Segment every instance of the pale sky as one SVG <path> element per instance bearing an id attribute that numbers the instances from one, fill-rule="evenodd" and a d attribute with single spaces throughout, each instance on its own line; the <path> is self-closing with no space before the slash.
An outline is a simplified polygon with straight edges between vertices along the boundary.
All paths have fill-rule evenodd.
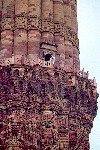
<path id="1" fill-rule="evenodd" d="M 85 71 L 89 71 L 90 76 L 89 77 L 91 78 L 96 77 L 97 81 L 97 85 L 98 87 L 97 89 L 100 94 L 100 0 L 77 0 L 78 4 L 78 32 L 80 43 L 80 55 L 81 69 L 85 67 Z M 90 136 L 90 150 L 100 150 L 100 98 L 98 98 L 98 110 L 97 115 L 94 121 Z"/>

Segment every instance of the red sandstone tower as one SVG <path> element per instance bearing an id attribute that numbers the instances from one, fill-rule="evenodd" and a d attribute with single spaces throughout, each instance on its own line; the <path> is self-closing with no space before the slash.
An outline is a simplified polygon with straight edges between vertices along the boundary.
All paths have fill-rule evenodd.
<path id="1" fill-rule="evenodd" d="M 98 95 L 96 89 L 96 84 L 95 79 L 92 80 L 88 79 L 88 72 L 80 71 L 79 52 L 78 27 L 77 26 L 77 0 L 0 0 L 0 150 L 90 150 L 89 139 L 89 134 L 93 125 L 93 121 L 97 112 L 97 99 Z"/>

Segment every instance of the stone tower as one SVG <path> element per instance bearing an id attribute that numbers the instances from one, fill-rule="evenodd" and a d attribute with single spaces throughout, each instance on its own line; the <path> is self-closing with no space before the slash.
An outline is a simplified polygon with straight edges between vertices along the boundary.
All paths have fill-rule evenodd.
<path id="1" fill-rule="evenodd" d="M 90 150 L 89 141 L 89 134 L 93 125 L 93 121 L 97 112 L 97 99 L 98 95 L 96 89 L 96 83 L 95 79 L 88 79 L 88 72 L 80 71 L 79 52 L 78 27 L 77 26 L 77 0 L 0 0 L 0 150 Z"/>

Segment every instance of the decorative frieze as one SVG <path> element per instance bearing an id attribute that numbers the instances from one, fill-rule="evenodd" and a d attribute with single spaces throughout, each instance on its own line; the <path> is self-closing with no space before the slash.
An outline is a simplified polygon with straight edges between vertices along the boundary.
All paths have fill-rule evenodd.
<path id="1" fill-rule="evenodd" d="M 1 26 L 1 30 L 14 30 L 14 18 L 9 17 L 5 17 L 3 18 L 2 19 Z"/>
<path id="2" fill-rule="evenodd" d="M 69 27 L 65 27 L 65 39 L 71 42 L 72 42 L 73 46 L 75 46 L 78 50 L 79 48 L 79 40 L 77 34 L 73 32 L 71 28 Z"/>
<path id="3" fill-rule="evenodd" d="M 46 31 L 53 33 L 54 33 L 54 25 L 53 21 L 49 20 L 42 20 L 42 32 L 48 32 Z"/>
<path id="4" fill-rule="evenodd" d="M 41 19 L 37 17 L 30 17 L 32 16 L 28 17 L 28 30 L 33 29 L 31 30 L 36 29 L 41 30 Z"/>
<path id="5" fill-rule="evenodd" d="M 64 25 L 59 23 L 54 23 L 54 30 L 55 34 L 64 36 Z"/>
<path id="6" fill-rule="evenodd" d="M 15 16 L 15 29 L 27 29 L 27 17 L 23 16 Z"/>

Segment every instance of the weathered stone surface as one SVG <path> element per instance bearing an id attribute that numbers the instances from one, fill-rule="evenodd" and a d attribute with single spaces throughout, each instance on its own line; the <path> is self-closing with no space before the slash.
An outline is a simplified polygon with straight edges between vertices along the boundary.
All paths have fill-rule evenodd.
<path id="1" fill-rule="evenodd" d="M 77 0 L 4 0 L 0 0 L 0 150 L 72 150 L 90 150 L 89 141 L 89 134 L 93 125 L 93 121 L 97 113 L 97 97 L 98 99 L 97 88 L 95 78 L 92 80 L 88 79 L 88 72 L 80 71 L 79 48 L 79 43 L 77 29 Z"/>

